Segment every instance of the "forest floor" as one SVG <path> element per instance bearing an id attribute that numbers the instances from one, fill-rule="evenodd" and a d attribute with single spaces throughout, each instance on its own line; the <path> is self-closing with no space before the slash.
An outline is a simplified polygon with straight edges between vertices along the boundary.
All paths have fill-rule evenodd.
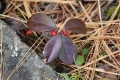
<path id="1" fill-rule="evenodd" d="M 62 28 L 60 27 L 70 18 L 76 18 L 80 19 L 86 24 L 87 30 L 86 34 L 81 34 L 69 33 L 69 37 L 75 45 L 77 49 L 77 56 L 80 56 L 80 66 L 75 63 L 68 65 L 65 64 L 58 59 L 52 63 L 50 65 L 64 78 L 66 77 L 71 80 L 120 80 L 120 1 L 113 1 L 110 5 L 108 1 L 101 1 L 100 3 L 100 0 L 92 1 L 68 0 L 51 0 L 53 1 L 45 0 L 10 0 L 12 1 L 6 0 L 0 3 L 1 7 L 2 6 L 0 14 L 0 18 L 2 19 L 12 27 L 23 40 L 23 41 L 30 46 L 34 45 L 33 49 L 37 44 L 34 44 L 38 38 L 40 36 L 45 37 L 41 35 L 43 33 L 33 31 L 33 35 L 31 36 L 27 36 L 26 33 L 29 29 L 26 25 L 28 19 L 34 14 L 40 13 L 48 15 L 55 23 L 58 28 Z M 49 39 L 44 39 L 46 40 L 41 43 L 41 46 L 37 47 L 36 52 L 39 52 L 40 57 L 42 57 L 43 50 L 45 45 Z M 2 5 L 5 2 L 6 6 Z M 21 24 L 23 25 L 24 23 L 24 26 L 20 26 Z M 11 26 L 13 25 L 18 25 L 16 26 Z M 64 77 L 64 73 L 66 74 Z"/>

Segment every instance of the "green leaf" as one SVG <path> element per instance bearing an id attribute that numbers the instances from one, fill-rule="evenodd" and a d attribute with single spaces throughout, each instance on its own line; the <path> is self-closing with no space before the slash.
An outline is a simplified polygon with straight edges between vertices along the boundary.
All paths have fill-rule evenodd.
<path id="1" fill-rule="evenodd" d="M 87 55 L 89 53 L 87 48 L 84 48 L 82 51 L 83 56 L 84 55 Z"/>
<path id="2" fill-rule="evenodd" d="M 63 80 L 71 80 L 68 75 L 69 74 L 63 73 L 58 73 L 59 75 L 62 79 Z"/>
<path id="3" fill-rule="evenodd" d="M 72 79 L 70 80 L 79 80 L 80 75 L 75 73 L 72 73 L 70 78 Z"/>
<path id="4" fill-rule="evenodd" d="M 76 65 L 82 65 L 84 62 L 84 56 L 78 55 L 77 56 L 75 63 L 76 61 Z"/>

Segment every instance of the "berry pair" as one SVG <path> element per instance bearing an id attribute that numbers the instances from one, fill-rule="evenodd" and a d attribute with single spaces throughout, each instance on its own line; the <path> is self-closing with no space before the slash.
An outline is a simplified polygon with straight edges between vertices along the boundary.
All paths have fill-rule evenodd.
<path id="1" fill-rule="evenodd" d="M 67 36 L 67 31 L 63 30 L 59 33 L 62 35 Z M 51 33 L 52 36 L 54 36 L 58 33 L 57 32 L 56 30 L 52 30 Z M 32 30 L 27 30 L 26 33 L 27 36 L 31 34 L 32 34 Z"/>
<path id="2" fill-rule="evenodd" d="M 66 34 L 68 34 L 66 30 L 62 30 L 61 32 L 60 30 L 60 34 L 66 36 L 68 35 Z M 56 30 L 52 30 L 51 33 L 52 36 L 54 36 L 58 33 L 57 32 Z"/>

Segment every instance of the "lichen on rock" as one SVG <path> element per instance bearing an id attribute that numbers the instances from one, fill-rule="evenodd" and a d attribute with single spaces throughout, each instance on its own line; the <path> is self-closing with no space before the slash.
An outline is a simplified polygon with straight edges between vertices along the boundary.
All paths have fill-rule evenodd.
<path id="1" fill-rule="evenodd" d="M 2 46 L 4 58 L 4 64 L 3 62 L 4 67 L 3 74 L 3 80 L 6 80 L 8 76 L 9 76 L 11 72 L 16 66 L 25 55 L 26 51 L 27 52 L 30 47 L 28 46 L 23 42 L 21 42 L 21 40 L 18 36 L 15 31 L 6 24 L 0 20 L 0 22 L 4 25 L 2 26 L 3 34 L 3 43 L 2 41 L 3 46 Z M 60 80 L 57 75 L 55 71 L 49 66 L 44 63 L 37 54 L 36 52 L 33 52 L 25 61 L 16 71 L 10 78 L 10 80 Z M 32 50 L 30 50 L 29 52 L 30 54 Z"/>

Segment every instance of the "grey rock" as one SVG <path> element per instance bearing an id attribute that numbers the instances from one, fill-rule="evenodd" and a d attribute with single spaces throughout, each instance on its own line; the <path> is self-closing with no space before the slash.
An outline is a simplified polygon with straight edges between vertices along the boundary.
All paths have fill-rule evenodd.
<path id="1" fill-rule="evenodd" d="M 2 45 L 3 44 L 2 48 L 3 48 L 4 59 L 4 63 L 3 66 L 4 64 L 3 76 L 3 80 L 6 80 L 10 74 L 11 72 L 21 60 L 25 55 L 25 54 L 28 50 L 31 47 L 28 47 L 25 43 L 21 42 L 21 40 L 13 29 L 12 30 L 9 26 L 0 20 L 0 22 L 2 22 L 3 26 L 2 25 L 3 35 L 3 41 Z M 55 71 L 49 66 L 44 63 L 37 54 L 36 52 L 33 52 L 24 62 L 14 73 L 10 78 L 9 80 L 60 80 L 57 75 Z M 31 50 L 30 49 L 29 54 L 33 51 Z"/>

